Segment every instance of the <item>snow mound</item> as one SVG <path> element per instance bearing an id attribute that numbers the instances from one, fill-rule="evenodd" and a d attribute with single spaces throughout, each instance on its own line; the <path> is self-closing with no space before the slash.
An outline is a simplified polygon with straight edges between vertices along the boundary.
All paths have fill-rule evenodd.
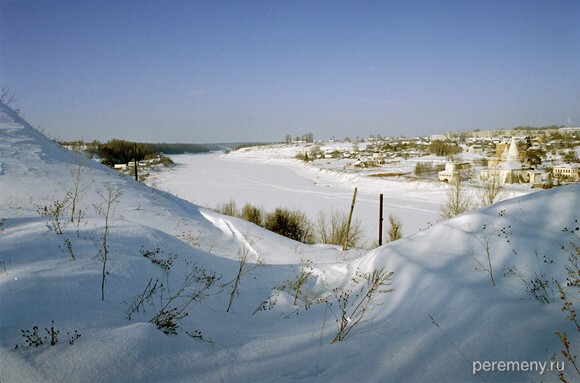
<path id="1" fill-rule="evenodd" d="M 0 265 L 0 380 L 8 382 L 191 382 L 351 381 L 386 382 L 557 381 L 557 371 L 548 371 L 552 355 L 563 347 L 554 332 L 570 333 L 571 353 L 579 354 L 580 340 L 571 322 L 561 313 L 556 282 L 564 284 L 579 241 L 579 184 L 531 194 L 460 216 L 357 257 L 334 246 L 306 246 L 276 235 L 247 222 L 221 215 L 149 187 L 63 149 L 33 129 L 7 106 L 0 105 Z M 364 277 L 381 270 L 393 273 L 388 293 L 376 294 L 363 318 L 343 341 L 332 343 L 340 324 L 340 296 L 348 296 L 346 322 L 356 319 L 354 311 L 365 292 Z M 548 363 L 546 369 L 476 370 L 481 362 Z M 167 313 L 183 313 L 171 335 L 161 332 L 153 319 Z M 118 191 L 121 197 L 113 202 L 106 222 L 107 198 Z M 576 289 L 566 287 L 574 306 L 580 298 Z M 239 260 L 245 253 L 251 256 L 242 269 Z M 296 280 L 305 278 L 298 292 Z M 566 373 L 573 374 L 573 367 L 566 365 Z"/>

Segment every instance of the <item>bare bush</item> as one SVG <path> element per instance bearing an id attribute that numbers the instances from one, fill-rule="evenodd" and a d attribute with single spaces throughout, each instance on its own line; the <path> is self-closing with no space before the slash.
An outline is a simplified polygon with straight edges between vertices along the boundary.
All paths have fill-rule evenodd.
<path id="1" fill-rule="evenodd" d="M 47 224 L 48 228 L 55 231 L 55 233 L 59 235 L 63 235 L 67 222 L 63 219 L 67 209 L 66 207 L 70 198 L 70 193 L 68 193 L 62 201 L 56 200 L 50 204 L 42 206 L 37 204 L 37 211 L 40 216 L 48 217 L 49 221 Z"/>
<path id="2" fill-rule="evenodd" d="M 468 233 L 471 234 L 481 246 L 485 253 L 482 255 L 477 254 L 475 250 L 471 249 L 471 255 L 474 260 L 479 266 L 483 271 L 487 272 L 490 278 L 491 282 L 494 287 L 496 286 L 491 258 L 491 239 L 497 234 L 493 233 L 486 233 L 478 235 L 472 231 Z M 486 226 L 482 229 L 485 230 Z"/>
<path id="3" fill-rule="evenodd" d="M 154 283 L 152 278 L 148 283 L 143 292 L 135 296 L 130 298 L 123 303 L 129 303 L 129 307 L 126 315 L 126 319 L 131 320 L 133 314 L 140 311 L 145 309 L 145 303 L 147 302 L 152 305 L 154 296 L 165 286 L 159 282 L 158 278 Z"/>
<path id="4" fill-rule="evenodd" d="M 191 303 L 200 301 L 207 297 L 211 288 L 220 278 L 214 272 L 209 272 L 195 265 L 193 265 L 185 277 L 181 285 L 175 293 L 171 294 L 167 297 L 162 297 L 162 308 L 148 321 L 157 325 L 157 328 L 167 334 L 175 334 L 179 326 L 178 321 L 189 315 L 187 310 Z M 167 289 L 161 289 L 162 293 Z M 145 294 L 148 294 L 146 288 Z"/>
<path id="5" fill-rule="evenodd" d="M 308 261 L 303 262 L 302 266 L 297 274 L 296 279 L 289 285 L 294 293 L 294 300 L 293 304 L 297 305 L 299 298 L 302 293 L 302 288 L 314 275 L 314 271 L 313 267 L 312 262 L 307 260 Z"/>
<path id="6" fill-rule="evenodd" d="M 240 217 L 241 218 L 247 221 L 255 224 L 262 227 L 264 220 L 264 213 L 263 209 L 252 205 L 248 203 L 243 206 Z"/>
<path id="7" fill-rule="evenodd" d="M 237 204 L 235 200 L 231 199 L 229 202 L 223 203 L 218 204 L 218 205 L 215 210 L 220 213 L 225 215 L 232 216 L 236 217 L 239 216 L 239 210 L 237 206 Z"/>
<path id="8" fill-rule="evenodd" d="M 312 224 L 304 213 L 298 210 L 291 210 L 279 208 L 276 208 L 275 211 L 266 215 L 264 227 L 268 230 L 303 243 L 313 243 L 313 226 Z"/>
<path id="9" fill-rule="evenodd" d="M 431 162 L 417 162 L 415 166 L 414 173 L 417 176 L 421 176 L 435 173 L 436 169 Z"/>
<path id="10" fill-rule="evenodd" d="M 223 285 L 222 287 L 227 287 L 225 286 L 232 285 L 232 289 L 230 293 L 230 297 L 228 305 L 226 312 L 230 311 L 235 297 L 239 294 L 238 290 L 243 275 L 254 269 L 256 267 L 262 264 L 262 262 L 259 258 L 253 266 L 249 267 L 246 266 L 249 260 L 251 249 L 251 242 L 247 236 L 244 236 L 244 242 L 238 253 L 239 257 L 239 265 L 238 270 L 236 276 L 233 280 L 228 283 Z"/>
<path id="11" fill-rule="evenodd" d="M 389 241 L 395 241 L 402 238 L 403 237 L 402 228 L 402 224 L 399 218 L 391 214 L 390 214 L 388 218 L 389 220 L 389 228 L 388 233 L 389 237 Z"/>
<path id="12" fill-rule="evenodd" d="M 65 230 L 69 222 L 64 217 L 67 212 L 67 207 L 71 198 L 71 193 L 67 193 L 62 201 L 56 200 L 51 204 L 43 206 L 37 205 L 37 212 L 42 216 L 48 217 L 47 227 L 55 232 L 63 240 L 64 248 L 59 244 L 59 248 L 63 251 L 67 251 L 72 260 L 75 260 L 75 256 L 71 240 L 65 235 Z"/>
<path id="13" fill-rule="evenodd" d="M 341 291 L 337 289 L 333 289 L 338 304 L 339 312 L 337 317 L 338 327 L 337 333 L 332 342 L 333 343 L 346 339 L 353 329 L 366 321 L 374 309 L 379 305 L 375 301 L 378 294 L 386 294 L 395 291 L 389 287 L 393 272 L 389 272 L 383 268 L 376 269 L 371 272 L 362 274 L 357 271 L 356 275 L 352 279 L 357 285 L 362 282 L 364 283 L 361 289 Z M 356 293 L 353 294 L 354 291 L 361 291 Z"/>
<path id="14" fill-rule="evenodd" d="M 558 282 L 553 279 L 549 280 L 542 268 L 541 264 L 553 262 L 553 260 L 550 262 L 544 254 L 542 263 L 538 251 L 534 250 L 536 261 L 530 264 L 525 262 L 526 268 L 525 273 L 520 272 L 516 266 L 509 266 L 503 274 L 504 277 L 516 277 L 524 283 L 526 292 L 528 292 L 534 299 L 543 304 L 548 304 L 555 301 L 555 288 Z M 519 257 L 518 252 L 512 248 L 512 252 Z M 530 277 L 525 275 L 530 275 Z"/>
<path id="15" fill-rule="evenodd" d="M 565 287 L 558 283 L 558 288 L 562 305 L 561 311 L 566 313 L 566 319 L 574 324 L 575 329 L 575 333 L 580 334 L 580 323 L 575 309 L 573 303 L 575 300 L 566 292 L 566 288 L 574 289 L 576 294 L 580 291 L 580 247 L 571 242 L 572 250 L 565 268 L 568 275 Z M 575 345 L 572 344 L 572 340 L 578 341 L 577 336 L 568 337 L 567 331 L 559 332 L 555 333 L 562 345 L 562 349 L 558 353 L 573 366 L 575 375 L 572 379 L 569 372 L 567 377 L 563 368 L 559 372 L 559 381 L 566 382 L 577 381 L 577 378 L 580 377 L 580 364 L 577 360 L 577 356 L 573 350 Z M 555 352 L 552 358 L 553 362 L 557 362 L 557 354 Z"/>
<path id="16" fill-rule="evenodd" d="M 318 242 L 325 244 L 342 245 L 347 241 L 347 246 L 351 248 L 359 246 L 362 235 L 361 221 L 357 220 L 351 222 L 350 231 L 348 228 L 348 214 L 333 209 L 329 216 L 323 211 L 319 212 L 315 227 Z"/>
<path id="17" fill-rule="evenodd" d="M 319 145 L 315 145 L 310 151 L 309 156 L 312 160 L 314 160 L 318 158 L 322 158 L 324 155 L 324 153 Z"/>

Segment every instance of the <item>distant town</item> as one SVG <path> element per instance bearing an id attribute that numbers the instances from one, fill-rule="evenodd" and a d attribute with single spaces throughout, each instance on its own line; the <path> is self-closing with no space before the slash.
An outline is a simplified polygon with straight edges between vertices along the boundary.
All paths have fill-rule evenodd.
<path id="1" fill-rule="evenodd" d="M 412 172 L 378 173 L 374 176 L 406 176 L 448 182 L 496 177 L 501 184 L 528 184 L 532 187 L 547 188 L 580 180 L 580 127 L 564 126 L 537 127 L 519 127 L 512 129 L 463 131 L 420 137 L 384 137 L 380 135 L 372 135 L 367 138 L 318 140 L 310 133 L 294 137 L 287 135 L 283 144 L 304 146 L 304 150 L 295 156 L 298 160 L 308 161 L 349 159 L 353 168 L 387 168 L 394 163 L 414 159 L 415 165 Z M 135 166 L 147 169 L 158 166 L 169 166 L 172 162 L 166 155 L 215 151 L 221 150 L 225 152 L 255 145 L 267 145 L 275 143 L 199 144 L 139 144 L 121 140 L 112 140 L 106 143 L 95 141 L 87 143 L 81 141 L 61 142 L 62 146 L 96 159 L 118 170 L 131 174 L 135 173 Z M 117 148 L 117 155 L 112 155 L 112 148 Z M 351 145 L 331 145 L 340 142 Z"/>
<path id="2" fill-rule="evenodd" d="M 546 187 L 580 181 L 580 127 L 549 126 L 541 128 L 523 127 L 502 130 L 451 132 L 424 137 L 392 137 L 372 136 L 363 140 L 354 140 L 351 148 L 336 149 L 331 146 L 325 146 L 322 141 L 311 140 L 313 147 L 297 157 L 303 160 L 310 161 L 318 159 L 354 159 L 353 166 L 363 168 L 381 167 L 402 160 L 415 159 L 415 167 L 413 172 L 385 174 L 395 176 L 409 175 L 415 177 L 436 179 L 443 182 L 451 182 L 457 179 L 464 180 L 484 177 L 498 177 L 500 184 L 529 184 L 533 187 Z M 291 141 L 294 143 L 309 142 L 310 134 Z"/>

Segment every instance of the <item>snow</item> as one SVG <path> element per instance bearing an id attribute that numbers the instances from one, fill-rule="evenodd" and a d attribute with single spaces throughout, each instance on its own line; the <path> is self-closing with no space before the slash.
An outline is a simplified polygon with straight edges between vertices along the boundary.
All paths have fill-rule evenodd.
<path id="1" fill-rule="evenodd" d="M 277 148 L 270 148 L 270 159 L 255 151 L 233 156 L 209 155 L 199 157 L 209 169 L 220 167 L 233 173 L 228 179 L 186 166 L 192 156 L 177 158 L 182 165 L 154 181 L 167 190 L 182 181 L 178 196 L 145 185 L 59 147 L 32 128 L 7 106 L 0 105 L 0 323 L 0 381 L 5 382 L 264 382 L 319 381 L 476 382 L 558 381 L 556 371 L 480 371 L 481 377 L 473 372 L 474 361 L 536 361 L 546 363 L 563 347 L 554 333 L 567 330 L 574 354 L 579 354 L 580 340 L 571 322 L 566 320 L 552 280 L 564 281 L 573 243 L 578 247 L 580 183 L 521 196 L 425 228 L 425 219 L 434 215 L 445 188 L 424 187 L 419 183 L 386 183 L 398 212 L 409 229 L 407 237 L 370 251 L 354 250 L 346 253 L 334 246 L 304 245 L 276 235 L 251 224 L 192 204 L 185 192 L 194 186 L 227 202 L 230 190 L 256 205 L 282 201 L 319 207 L 348 205 L 354 184 L 361 189 L 360 207 L 379 188 L 365 177 L 296 164 Z M 127 320 L 131 299 L 142 293 L 148 282 L 158 280 L 166 286 L 165 303 L 170 292 L 176 292 L 193 266 L 220 277 L 201 300 L 190 305 L 175 334 L 165 334 L 148 321 L 160 310 L 161 299 L 158 295 Z M 332 289 L 358 291 L 352 280 L 358 274 L 383 268 L 393 272 L 392 293 L 378 295 L 366 322 L 360 324 L 344 341 L 331 343 L 337 331 L 337 304 Z M 88 186 L 77 203 L 82 213 L 79 225 L 62 216 L 63 235 L 56 234 L 37 210 L 63 198 L 74 186 L 74 172 L 81 163 L 81 185 Z M 101 298 L 103 215 L 103 195 L 118 187 L 123 193 L 111 216 L 107 241 L 109 248 L 104 302 Z M 282 288 L 284 281 L 295 280 L 304 261 L 311 260 L 313 275 L 304 286 L 302 298 L 315 300 L 308 309 L 294 305 L 292 292 Z M 59 335 L 57 344 L 28 347 L 20 331 L 38 326 L 43 336 L 53 320 Z M 542 304 L 526 290 L 526 282 L 541 274 L 550 282 L 550 304 Z M 248 263 L 230 312 L 225 312 L 242 254 L 248 254 Z M 496 286 L 476 260 L 485 261 L 485 243 L 489 246 Z M 174 262 L 167 271 L 143 255 L 158 248 L 155 258 Z M 580 298 L 576 289 L 567 288 L 575 307 Z M 199 191 L 197 203 L 215 205 Z M 523 279 L 504 274 L 515 267 Z M 273 305 L 255 311 L 268 297 Z M 68 253 L 65 239 L 71 242 L 75 260 Z M 82 336 L 68 344 L 75 329 Z M 326 296 L 332 305 L 315 301 Z M 566 365 L 566 374 L 574 374 L 573 367 Z"/>
<path id="2" fill-rule="evenodd" d="M 368 176 L 381 171 L 373 169 L 358 171 L 342 171 L 343 167 L 354 162 L 353 160 L 319 160 L 312 163 L 305 163 L 294 158 L 296 153 L 311 149 L 303 145 L 273 145 L 268 146 L 248 148 L 226 154 L 216 153 L 196 155 L 186 154 L 172 157 L 177 166 L 168 171 L 156 174 L 147 180 L 148 184 L 171 193 L 201 206 L 212 208 L 234 199 L 239 209 L 246 203 L 265 208 L 268 212 L 280 207 L 303 210 L 312 222 L 316 222 L 319 214 L 337 210 L 344 213 L 349 211 L 355 186 L 358 190 L 353 218 L 360 221 L 364 234 L 363 240 L 368 246 L 378 241 L 379 193 L 384 195 L 384 220 L 391 214 L 399 218 L 402 222 L 404 235 L 412 234 L 439 220 L 440 209 L 447 197 L 447 184 L 431 181 L 410 181 Z M 402 164 L 396 164 L 388 170 L 413 172 L 416 160 L 412 159 Z M 530 188 L 506 188 L 505 199 L 531 192 Z M 327 143 L 333 149 L 338 148 L 345 149 L 344 143 Z M 422 157 L 421 161 L 441 161 L 434 156 Z M 466 191 L 474 196 L 477 191 L 472 187 Z M 389 221 L 384 221 L 385 228 Z"/>

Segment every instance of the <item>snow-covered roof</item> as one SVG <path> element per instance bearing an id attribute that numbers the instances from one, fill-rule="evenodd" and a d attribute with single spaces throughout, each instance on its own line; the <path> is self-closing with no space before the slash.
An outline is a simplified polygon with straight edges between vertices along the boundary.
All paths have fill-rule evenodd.
<path id="1" fill-rule="evenodd" d="M 580 169 L 580 163 L 565 163 L 563 164 L 562 164 L 554 166 L 554 169 L 558 169 L 556 168 L 563 169 L 561 168 L 570 169 Z"/>
<path id="2" fill-rule="evenodd" d="M 517 170 L 522 169 L 522 165 L 520 161 L 516 161 L 512 160 L 511 161 L 507 161 L 501 164 L 499 168 L 502 170 Z"/>
<path id="3" fill-rule="evenodd" d="M 517 147 L 516 140 L 515 142 L 515 137 L 512 137 L 511 140 L 507 154 L 506 159 L 506 161 L 519 161 L 519 153 Z"/>

